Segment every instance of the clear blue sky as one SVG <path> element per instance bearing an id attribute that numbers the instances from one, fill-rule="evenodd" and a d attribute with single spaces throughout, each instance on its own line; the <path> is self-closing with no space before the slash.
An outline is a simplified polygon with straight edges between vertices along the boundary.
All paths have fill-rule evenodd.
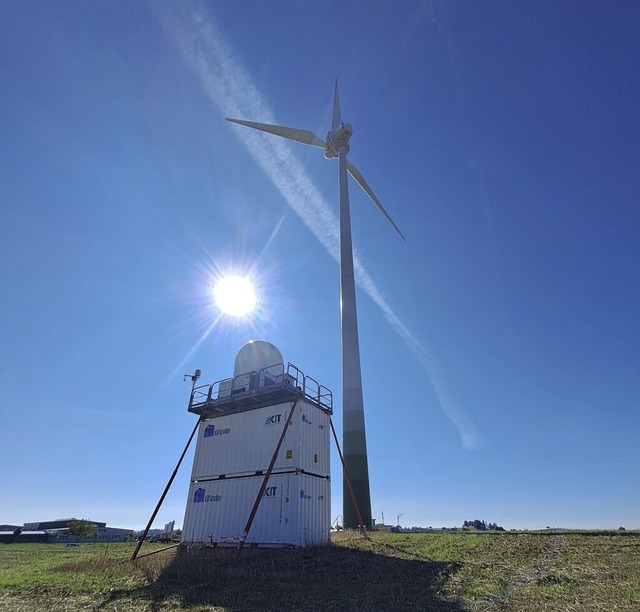
<path id="1" fill-rule="evenodd" d="M 330 124 L 334 80 L 339 79 L 343 118 L 354 125 L 350 156 L 408 239 L 404 243 L 354 183 L 350 188 L 354 241 L 361 267 L 358 299 L 365 407 L 374 518 L 406 525 L 451 526 L 476 517 L 512 528 L 566 527 L 640 528 L 640 5 L 635 2 L 424 2 L 321 2 L 11 2 L 0 7 L 0 262 L 0 523 L 78 516 L 138 529 L 146 523 L 196 420 L 186 409 L 190 387 L 181 377 L 199 367 L 207 383 L 231 376 L 236 351 L 249 339 L 269 340 L 293 363 L 334 391 L 337 429 L 341 429 L 338 275 L 336 258 L 337 163 L 324 160 L 320 150 L 253 133 L 223 120 L 227 115 L 309 129 L 324 138 Z M 260 306 L 254 317 L 240 321 L 218 316 L 210 290 L 221 273 L 250 274 L 259 288 Z M 156 521 L 182 523 L 192 460 L 191 452 Z M 340 467 L 334 454 L 332 519 L 341 513 Z"/>

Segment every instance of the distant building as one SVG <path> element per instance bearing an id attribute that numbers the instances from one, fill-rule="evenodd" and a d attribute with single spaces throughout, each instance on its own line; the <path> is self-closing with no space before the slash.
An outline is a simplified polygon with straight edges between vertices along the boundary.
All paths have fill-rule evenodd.
<path id="1" fill-rule="evenodd" d="M 47 532 L 41 531 L 22 531 L 16 534 L 15 530 L 0 530 L 0 543 L 6 544 L 7 543 L 43 543 L 47 542 L 48 536 Z"/>
<path id="2" fill-rule="evenodd" d="M 68 543 L 96 543 L 119 542 L 123 542 L 131 540 L 134 532 L 132 529 L 125 529 L 110 527 L 97 527 L 93 538 L 80 538 L 70 533 L 68 528 L 48 530 L 48 532 L 52 538 L 51 542 Z"/>
<path id="3" fill-rule="evenodd" d="M 10 530 L 0 530 L 0 543 L 9 543 L 14 542 L 19 543 L 34 542 L 57 543 L 96 543 L 123 542 L 131 540 L 135 532 L 131 529 L 125 529 L 109 527 L 103 522 L 91 521 L 95 528 L 94 536 L 89 538 L 79 538 L 69 532 L 69 524 L 76 518 L 66 518 L 50 521 L 46 521 L 25 523 L 22 528 L 16 527 Z"/>
<path id="4" fill-rule="evenodd" d="M 70 522 L 79 519 L 73 518 L 65 518 L 63 519 L 58 519 L 53 521 L 33 522 L 24 524 L 24 530 L 32 531 L 41 530 L 47 530 L 68 528 Z M 89 521 L 93 523 L 96 528 L 102 528 L 106 527 L 106 523 L 93 521 Z"/>

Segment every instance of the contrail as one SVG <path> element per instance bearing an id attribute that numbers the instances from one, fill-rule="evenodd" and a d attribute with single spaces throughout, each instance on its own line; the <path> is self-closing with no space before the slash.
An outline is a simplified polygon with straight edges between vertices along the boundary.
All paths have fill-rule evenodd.
<path id="1" fill-rule="evenodd" d="M 200 80 L 205 91 L 224 116 L 249 117 L 256 122 L 275 123 L 273 113 L 245 69 L 235 60 L 232 49 L 226 42 L 203 4 L 199 2 L 164 5 L 165 10 L 159 10 L 156 1 L 148 4 L 169 36 L 181 51 L 184 61 Z M 307 175 L 303 166 L 291 152 L 289 145 L 282 140 L 251 130 L 237 129 L 238 137 L 293 210 L 335 260 L 339 260 L 339 243 L 338 222 L 336 216 Z M 421 364 L 433 388 L 442 410 L 458 431 L 465 450 L 478 448 L 480 441 L 475 426 L 463 410 L 456 408 L 449 399 L 434 360 L 397 316 L 382 294 L 354 252 L 354 264 L 357 282 L 380 309 L 387 320 Z"/>

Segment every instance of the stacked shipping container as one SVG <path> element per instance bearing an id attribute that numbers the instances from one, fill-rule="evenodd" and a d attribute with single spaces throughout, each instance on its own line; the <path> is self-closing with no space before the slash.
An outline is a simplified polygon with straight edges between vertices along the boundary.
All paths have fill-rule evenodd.
<path id="1" fill-rule="evenodd" d="M 294 403 L 286 402 L 207 419 L 200 424 L 182 537 L 182 541 L 188 543 L 232 544 L 239 542 L 289 414 Z M 330 519 L 330 480 L 329 413 L 301 396 L 296 404 L 286 433 L 246 542 L 263 546 L 299 546 L 320 545 L 328 542 Z"/>

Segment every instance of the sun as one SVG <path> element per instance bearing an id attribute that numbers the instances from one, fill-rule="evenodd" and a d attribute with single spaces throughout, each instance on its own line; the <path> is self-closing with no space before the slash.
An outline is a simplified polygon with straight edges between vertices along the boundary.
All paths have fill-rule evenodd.
<path id="1" fill-rule="evenodd" d="M 257 299 L 256 292 L 250 278 L 236 275 L 228 275 L 221 278 L 215 285 L 213 291 L 215 301 L 219 309 L 225 314 L 238 317 L 245 316 L 251 314 L 256 305 Z"/>

